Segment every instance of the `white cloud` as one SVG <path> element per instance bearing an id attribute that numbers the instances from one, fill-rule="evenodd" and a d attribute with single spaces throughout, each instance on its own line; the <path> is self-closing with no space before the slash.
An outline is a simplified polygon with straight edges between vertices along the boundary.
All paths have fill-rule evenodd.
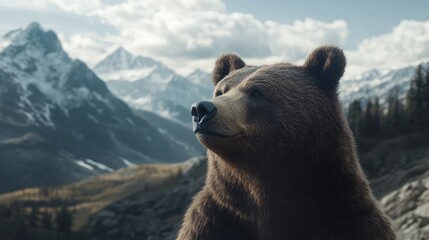
<path id="1" fill-rule="evenodd" d="M 108 25 L 116 29 L 118 33 L 107 33 L 100 30 L 73 33 L 61 36 L 65 50 L 73 57 L 80 58 L 92 66 L 115 47 L 123 46 L 134 54 L 146 55 L 159 60 L 182 73 L 187 73 L 198 67 L 210 71 L 217 56 L 225 52 L 238 52 L 248 63 L 260 65 L 281 61 L 296 63 L 301 63 L 312 49 L 322 44 L 332 44 L 343 46 L 348 34 L 347 23 L 342 20 L 323 22 L 311 19 L 298 20 L 289 24 L 272 21 L 263 21 L 250 14 L 235 12 L 228 12 L 225 3 L 221 0 L 109 0 L 80 0 L 70 1 L 40 0 L 31 1 L 21 0 L 2 0 L 0 6 L 13 9 L 29 9 L 66 12 L 90 21 L 99 20 L 104 26 Z M 364 40 L 358 45 L 357 49 L 345 51 L 348 57 L 347 77 L 373 68 L 392 68 L 399 67 L 429 56 L 429 21 L 403 21 L 390 32 Z"/>
<path id="2" fill-rule="evenodd" d="M 45 0 L 35 0 L 31 1 L 25 0 L 2 0 L 0 3 L 0 7 L 12 9 L 17 9 L 36 10 L 40 11 L 49 10 L 60 10 L 65 12 L 69 12 L 77 14 L 84 14 L 94 10 L 102 6 L 101 0 L 75 0 L 71 1 Z"/>
<path id="3" fill-rule="evenodd" d="M 123 46 L 135 53 L 151 56 L 162 60 L 172 67 L 184 72 L 190 71 L 194 64 L 209 71 L 216 57 L 225 52 L 236 52 L 246 58 L 258 59 L 275 58 L 285 61 L 294 62 L 301 60 L 314 48 L 322 44 L 332 44 L 341 45 L 347 37 L 347 25 L 345 21 L 337 20 L 330 23 L 326 23 L 310 19 L 296 21 L 292 24 L 284 24 L 272 21 L 261 21 L 250 14 L 240 13 L 228 13 L 222 0 L 180 0 L 176 1 L 160 0 L 149 0 L 143 1 L 129 0 L 120 4 L 106 5 L 90 13 L 89 16 L 98 16 L 104 22 L 112 25 L 120 32 L 118 36 L 111 37 L 114 44 Z"/>
<path id="4" fill-rule="evenodd" d="M 109 42 L 104 40 L 101 36 L 93 33 L 88 32 L 74 35 L 70 37 L 66 37 L 60 33 L 59 37 L 62 43 L 64 50 L 73 58 L 78 58 L 82 60 L 91 67 L 103 59 L 116 47 Z"/>
<path id="5" fill-rule="evenodd" d="M 0 5 L 11 8 L 20 8 L 46 10 L 58 10 L 93 19 L 95 17 L 99 18 L 102 23 L 110 25 L 117 29 L 120 34 L 114 35 L 108 35 L 100 33 L 77 33 L 73 36 L 66 36 L 62 38 L 64 47 L 71 55 L 82 59 L 92 66 L 99 57 L 107 51 L 108 43 L 115 46 L 122 45 L 135 54 L 147 55 L 161 60 L 171 67 L 177 69 L 181 72 L 190 72 L 195 66 L 210 71 L 217 56 L 225 52 L 235 52 L 252 61 L 265 63 L 267 59 L 279 59 L 290 62 L 300 61 L 314 48 L 321 44 L 334 44 L 341 45 L 347 37 L 347 24 L 341 20 L 326 23 L 310 19 L 298 20 L 291 24 L 287 24 L 271 21 L 262 21 L 249 14 L 235 12 L 230 14 L 222 0 L 147 0 L 143 1 L 137 0 L 116 1 L 108 3 L 97 0 L 84 0 L 70 1 L 40 0 L 31 1 L 19 0 L 11 1 L 7 0 Z"/>
<path id="6" fill-rule="evenodd" d="M 419 60 L 429 57 L 429 21 L 418 21 L 404 20 L 390 32 L 385 34 L 366 39 L 359 44 L 357 50 L 351 51 L 347 51 L 349 65 L 348 72 L 349 77 L 363 71 L 375 68 L 396 68 L 408 65 Z"/>

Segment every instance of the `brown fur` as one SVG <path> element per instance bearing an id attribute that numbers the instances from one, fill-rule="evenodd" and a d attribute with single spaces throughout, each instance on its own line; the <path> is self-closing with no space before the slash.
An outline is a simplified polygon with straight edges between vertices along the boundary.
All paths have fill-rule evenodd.
<path id="1" fill-rule="evenodd" d="M 230 68 L 231 57 L 221 57 L 217 62 L 213 76 L 215 86 L 214 97 L 211 101 L 217 108 L 216 115 L 203 125 L 207 133 L 196 133 L 198 140 L 208 148 L 209 167 L 205 186 L 197 195 L 185 216 L 178 238 L 182 240 L 230 240 L 275 240 L 279 239 L 292 240 L 391 240 L 396 239 L 389 220 L 380 209 L 372 195 L 367 181 L 359 165 L 351 132 L 343 115 L 336 91 L 346 63 L 344 55 L 340 49 L 330 46 L 315 49 L 303 66 L 280 64 L 257 67 Z M 234 54 L 234 62 L 244 62 Z"/>
<path id="2" fill-rule="evenodd" d="M 244 62 L 238 55 L 230 53 L 231 54 L 225 54 L 218 58 L 216 62 L 215 67 L 212 74 L 212 78 L 214 85 L 215 85 L 231 72 L 237 69 L 243 68 L 246 64 Z"/>

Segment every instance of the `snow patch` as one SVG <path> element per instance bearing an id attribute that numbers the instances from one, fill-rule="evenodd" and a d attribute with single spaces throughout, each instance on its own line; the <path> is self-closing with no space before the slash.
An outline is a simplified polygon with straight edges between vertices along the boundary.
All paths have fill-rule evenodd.
<path id="1" fill-rule="evenodd" d="M 1 39 L 0 42 L 0 51 L 1 51 L 5 48 L 10 45 L 11 41 L 10 39 Z"/>
<path id="2" fill-rule="evenodd" d="M 111 172 L 115 171 L 113 169 L 105 165 L 98 162 L 96 162 L 90 159 L 85 159 L 85 162 L 88 164 L 90 164 L 90 166 L 94 166 L 101 170 Z"/>
<path id="3" fill-rule="evenodd" d="M 121 159 L 126 166 L 129 167 L 136 167 L 137 165 L 131 162 L 124 158 L 121 158 Z"/>
<path id="4" fill-rule="evenodd" d="M 97 123 L 98 125 L 99 121 L 97 118 L 90 114 L 87 114 L 87 117 L 92 120 L 96 125 Z"/>
<path id="5" fill-rule="evenodd" d="M 156 68 L 156 66 L 150 66 L 152 67 L 148 67 L 141 69 L 130 69 L 112 72 L 105 73 L 99 72 L 97 74 L 100 78 L 106 81 L 117 81 L 119 80 L 124 81 L 128 81 L 133 82 L 144 78 L 151 74 Z"/>
<path id="6" fill-rule="evenodd" d="M 160 132 L 162 134 L 167 135 L 167 131 L 166 130 L 161 128 L 157 128 L 158 132 Z"/>
<path id="7" fill-rule="evenodd" d="M 131 118 L 127 117 L 126 119 L 130 124 L 131 126 L 135 126 L 135 123 Z"/>
<path id="8" fill-rule="evenodd" d="M 74 160 L 75 164 L 76 164 L 81 167 L 91 171 L 94 171 L 94 167 L 93 167 L 90 165 L 81 160 Z"/>

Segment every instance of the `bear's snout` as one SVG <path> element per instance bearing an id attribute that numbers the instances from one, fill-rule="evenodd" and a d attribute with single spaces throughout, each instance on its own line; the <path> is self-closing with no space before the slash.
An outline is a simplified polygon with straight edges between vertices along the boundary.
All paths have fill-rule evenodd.
<path id="1" fill-rule="evenodd" d="M 214 104 L 209 101 L 200 101 L 202 102 L 194 103 L 191 108 L 191 113 L 193 117 L 193 122 L 201 124 L 207 121 L 215 115 L 217 109 L 216 108 Z"/>

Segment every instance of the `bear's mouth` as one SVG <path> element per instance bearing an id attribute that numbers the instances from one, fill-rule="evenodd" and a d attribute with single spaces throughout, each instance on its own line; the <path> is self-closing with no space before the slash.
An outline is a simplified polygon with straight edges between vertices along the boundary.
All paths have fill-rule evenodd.
<path id="1" fill-rule="evenodd" d="M 238 136 L 242 134 L 237 133 L 239 134 L 237 134 L 227 135 L 216 132 L 206 130 L 197 128 L 197 129 L 194 130 L 194 134 L 209 135 L 211 135 L 223 138 L 233 138 Z"/>

